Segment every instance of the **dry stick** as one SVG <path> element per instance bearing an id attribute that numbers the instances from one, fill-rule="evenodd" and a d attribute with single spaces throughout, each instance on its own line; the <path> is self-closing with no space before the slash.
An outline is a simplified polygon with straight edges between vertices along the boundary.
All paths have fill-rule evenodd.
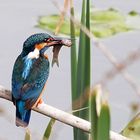
<path id="1" fill-rule="evenodd" d="M 67 11 L 69 0 L 64 0 L 64 7 L 62 11 L 61 12 L 59 21 L 55 30 L 55 34 L 56 36 L 59 32 L 62 25 L 63 24 L 65 15 Z"/>
<path id="2" fill-rule="evenodd" d="M 99 49 L 100 47 L 100 49 L 104 54 L 110 61 L 121 74 L 124 78 L 131 86 L 136 92 L 138 96 L 139 95 L 140 97 L 140 89 L 138 85 L 137 84 L 136 80 L 125 70 L 121 71 L 123 70 L 120 70 L 120 66 L 117 60 L 112 54 L 109 50 L 110 49 L 106 49 L 106 47 L 102 44 L 98 42 L 95 42 L 96 45 Z"/>
<path id="3" fill-rule="evenodd" d="M 43 104 L 38 105 L 37 107 L 33 108 L 33 110 L 44 115 L 55 119 L 63 123 L 70 125 L 70 126 L 78 128 L 86 132 L 90 133 L 90 130 L 91 126 L 90 122 L 89 122 L 85 120 L 68 113 L 53 107 L 49 105 L 43 103 Z M 6 89 L 2 86 L 0 86 L 0 98 L 6 99 L 7 100 L 12 101 L 11 92 L 11 91 Z M 131 140 L 121 135 L 111 131 L 110 134 L 111 140 Z"/>
<path id="4" fill-rule="evenodd" d="M 114 70 L 115 69 L 112 69 L 105 73 L 104 77 L 100 80 L 99 81 L 98 83 L 101 83 L 102 85 L 106 85 L 107 81 L 110 80 L 115 76 L 121 71 L 122 71 L 132 64 L 137 60 L 140 59 L 140 48 L 137 49 L 129 54 L 128 55 L 124 60 L 118 63 L 118 68 Z"/>
<path id="5" fill-rule="evenodd" d="M 118 71 L 119 71 L 126 81 L 128 82 L 138 95 L 140 96 L 140 90 L 139 86 L 138 86 L 136 81 L 126 70 L 120 71 L 119 70 L 119 67 L 117 59 L 116 59 L 110 51 L 110 50 L 106 48 L 103 44 L 99 42 L 97 38 L 96 39 L 91 31 L 90 31 L 76 19 L 71 15 L 69 15 L 71 16 L 67 15 L 75 24 L 78 27 L 93 41 L 96 47 L 100 49 L 101 51 L 108 59 Z M 53 0 L 53 2 L 56 8 L 60 11 L 61 11 L 60 7 L 57 1 L 56 3 L 56 0 Z"/>

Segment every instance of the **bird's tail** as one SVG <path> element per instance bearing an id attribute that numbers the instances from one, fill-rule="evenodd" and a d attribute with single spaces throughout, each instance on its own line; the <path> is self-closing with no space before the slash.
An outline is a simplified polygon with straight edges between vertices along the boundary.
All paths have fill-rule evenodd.
<path id="1" fill-rule="evenodd" d="M 29 123 L 31 113 L 31 109 L 28 109 L 28 111 L 25 107 L 25 102 L 20 100 L 21 101 L 16 101 L 16 126 L 27 127 Z"/>

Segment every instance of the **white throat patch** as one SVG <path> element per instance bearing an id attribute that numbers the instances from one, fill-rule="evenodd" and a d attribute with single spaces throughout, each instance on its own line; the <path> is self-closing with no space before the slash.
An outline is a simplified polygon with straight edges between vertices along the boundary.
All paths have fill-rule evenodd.
<path id="1" fill-rule="evenodd" d="M 37 58 L 35 59 L 39 58 L 39 51 L 36 47 L 34 50 L 34 51 L 29 53 L 27 57 L 28 58 L 32 59 L 35 58 Z"/>

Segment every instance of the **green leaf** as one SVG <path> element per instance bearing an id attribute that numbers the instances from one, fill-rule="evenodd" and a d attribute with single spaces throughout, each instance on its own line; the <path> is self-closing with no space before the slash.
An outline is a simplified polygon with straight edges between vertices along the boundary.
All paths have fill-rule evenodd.
<path id="1" fill-rule="evenodd" d="M 96 103 L 96 99 L 98 92 L 98 88 L 94 88 L 92 92 L 91 90 L 90 103 L 90 112 L 91 118 L 90 116 L 91 122 L 91 139 L 93 140 L 97 140 L 97 121 L 98 123 L 97 109 L 96 110 L 97 106 Z"/>
<path id="2" fill-rule="evenodd" d="M 76 79 L 77 81 L 77 59 L 76 44 L 75 29 L 75 25 L 71 19 L 70 22 L 70 30 L 72 43 L 71 50 L 71 90 L 72 94 L 71 92 L 72 96 L 72 110 L 75 110 L 74 101 L 78 98 L 77 95 L 77 84 Z M 70 9 L 71 16 L 74 17 L 74 11 L 73 0 L 71 0 L 70 3 L 71 8 Z M 74 140 L 76 140 L 77 136 L 77 128 L 74 128 L 73 130 L 74 136 Z M 76 112 L 72 114 L 77 115 L 79 114 Z"/>
<path id="3" fill-rule="evenodd" d="M 138 115 L 131 120 L 121 133 L 122 135 L 128 137 L 128 138 L 132 138 L 134 140 L 140 140 L 140 112 Z"/>
<path id="4" fill-rule="evenodd" d="M 71 85 L 72 91 L 72 100 L 73 102 L 76 98 L 77 100 L 76 88 L 77 88 L 76 84 L 77 70 L 77 60 L 76 45 L 75 30 L 75 26 L 72 20 L 70 20 L 71 37 L 72 42 L 71 51 L 71 83 L 72 87 Z M 74 17 L 74 8 L 72 4 L 71 6 L 71 10 L 70 11 L 72 16 Z M 73 3 L 73 0 L 71 0 L 71 4 Z M 74 110 L 74 107 L 73 108 Z"/>
<path id="5" fill-rule="evenodd" d="M 105 23 L 109 21 L 109 22 L 114 21 L 121 21 L 121 22 L 125 21 L 125 17 L 118 11 L 114 10 L 107 9 L 109 10 L 94 10 L 93 8 L 91 16 L 91 20 L 92 20 L 97 23 L 98 22 L 104 22 Z"/>
<path id="6" fill-rule="evenodd" d="M 107 103 L 108 102 L 103 102 L 101 99 L 102 95 L 101 97 L 101 87 L 100 85 L 96 85 L 93 90 L 92 92 L 91 90 L 90 99 L 90 111 L 91 127 L 91 140 L 109 140 L 110 124 L 110 114 L 109 107 Z"/>
<path id="7" fill-rule="evenodd" d="M 80 96 L 85 93 L 88 88 L 89 88 L 90 84 L 90 40 L 82 30 L 80 30 L 79 46 L 78 61 L 77 81 L 77 88 L 78 86 L 77 93 Z M 90 1 L 88 0 L 83 0 L 82 12 L 81 21 L 82 25 L 86 26 L 90 31 Z M 89 135 L 78 129 L 77 140 L 88 140 Z M 84 119 L 89 120 L 89 109 L 86 110 L 80 111 L 79 112 L 79 117 L 83 118 Z M 85 107 L 89 106 L 89 104 L 88 99 L 82 106 L 82 108 Z M 81 103 L 79 104 L 82 104 L 82 100 Z"/>
<path id="8" fill-rule="evenodd" d="M 129 15 L 134 16 L 138 15 L 138 12 L 137 12 L 133 10 L 134 11 L 130 11 L 129 14 Z"/>
<path id="9" fill-rule="evenodd" d="M 27 127 L 25 135 L 25 140 L 31 140 L 31 134 L 29 129 Z"/>
<path id="10" fill-rule="evenodd" d="M 50 134 L 51 136 L 52 129 L 54 125 L 55 121 L 55 119 L 51 118 L 51 119 L 45 131 L 43 138 L 43 140 L 49 140 Z"/>
<path id="11" fill-rule="evenodd" d="M 84 74 L 84 88 L 90 88 L 90 80 L 91 74 L 90 76 L 91 72 L 90 73 L 91 69 L 91 67 L 90 64 L 91 66 L 90 61 L 91 61 L 90 58 L 91 60 L 90 55 L 91 57 L 90 50 L 91 46 L 90 43 L 90 39 L 86 34 L 85 37 L 85 59 Z M 87 0 L 86 11 L 86 26 L 89 31 L 90 29 L 90 0 Z"/>
<path id="12" fill-rule="evenodd" d="M 40 16 L 39 18 L 37 27 L 42 28 L 40 29 L 48 30 L 54 33 L 55 33 L 55 30 L 57 25 L 60 18 L 60 16 L 58 15 L 52 15 L 48 16 Z M 70 33 L 70 24 L 69 19 L 65 17 L 63 24 L 63 26 L 61 26 L 60 31 L 60 33 L 67 35 L 71 34 Z M 76 30 L 75 32 L 76 36 L 80 33 Z"/>
<path id="13" fill-rule="evenodd" d="M 90 24 L 92 33 L 97 37 L 101 38 L 104 37 L 108 37 L 121 32 L 127 32 L 127 31 L 140 29 L 140 16 L 137 12 L 133 11 L 127 14 L 126 15 L 117 10 L 111 9 L 103 10 L 99 10 L 93 9 L 90 13 L 91 17 Z M 49 16 L 42 16 L 39 18 L 37 27 L 54 32 L 59 20 L 59 15 L 51 15 Z M 69 35 L 70 33 L 70 26 L 69 19 L 65 17 L 64 23 L 60 31 L 61 34 Z M 75 30 L 75 35 L 78 36 L 79 36 L 79 27 L 76 27 Z M 79 20 L 81 18 L 77 16 L 76 16 Z M 88 3 L 88 0 L 87 1 Z"/>
<path id="14" fill-rule="evenodd" d="M 111 138 L 109 136 L 110 132 L 109 134 L 110 130 L 110 113 L 108 104 L 105 102 L 106 103 L 102 103 L 101 108 L 100 115 L 98 119 L 97 132 L 97 140 L 108 140 Z"/>
<path id="15" fill-rule="evenodd" d="M 77 76 L 77 94 L 80 96 L 84 91 L 84 74 L 85 58 L 85 34 L 81 29 L 80 31 L 79 44 L 78 61 Z M 82 11 L 81 20 L 81 24 L 83 25 L 87 24 L 85 22 L 85 9 L 86 11 L 85 6 L 86 6 L 85 4 L 85 0 L 83 0 Z"/>

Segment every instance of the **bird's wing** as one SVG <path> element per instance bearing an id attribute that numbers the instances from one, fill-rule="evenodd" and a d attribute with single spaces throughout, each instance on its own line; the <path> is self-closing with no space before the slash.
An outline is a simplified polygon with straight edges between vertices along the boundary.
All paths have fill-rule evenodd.
<path id="1" fill-rule="evenodd" d="M 36 60 L 34 62 L 26 79 L 24 79 L 22 78 L 23 68 L 24 68 L 23 65 L 25 65 L 20 63 L 23 63 L 20 58 L 18 58 L 15 64 L 14 71 L 13 69 L 12 88 L 13 86 L 12 91 L 13 97 L 18 100 L 18 99 L 23 100 L 26 102 L 26 106 L 27 108 L 31 108 L 36 102 L 42 92 L 43 89 L 48 78 L 49 72 L 49 61 L 44 58 L 39 58 Z"/>
<path id="2" fill-rule="evenodd" d="M 16 60 L 15 64 L 14 65 L 12 76 L 12 94 L 13 98 L 18 99 L 20 98 L 21 88 L 23 86 L 24 82 L 22 76 L 21 76 L 23 72 L 24 64 L 21 56 L 20 54 Z"/>

